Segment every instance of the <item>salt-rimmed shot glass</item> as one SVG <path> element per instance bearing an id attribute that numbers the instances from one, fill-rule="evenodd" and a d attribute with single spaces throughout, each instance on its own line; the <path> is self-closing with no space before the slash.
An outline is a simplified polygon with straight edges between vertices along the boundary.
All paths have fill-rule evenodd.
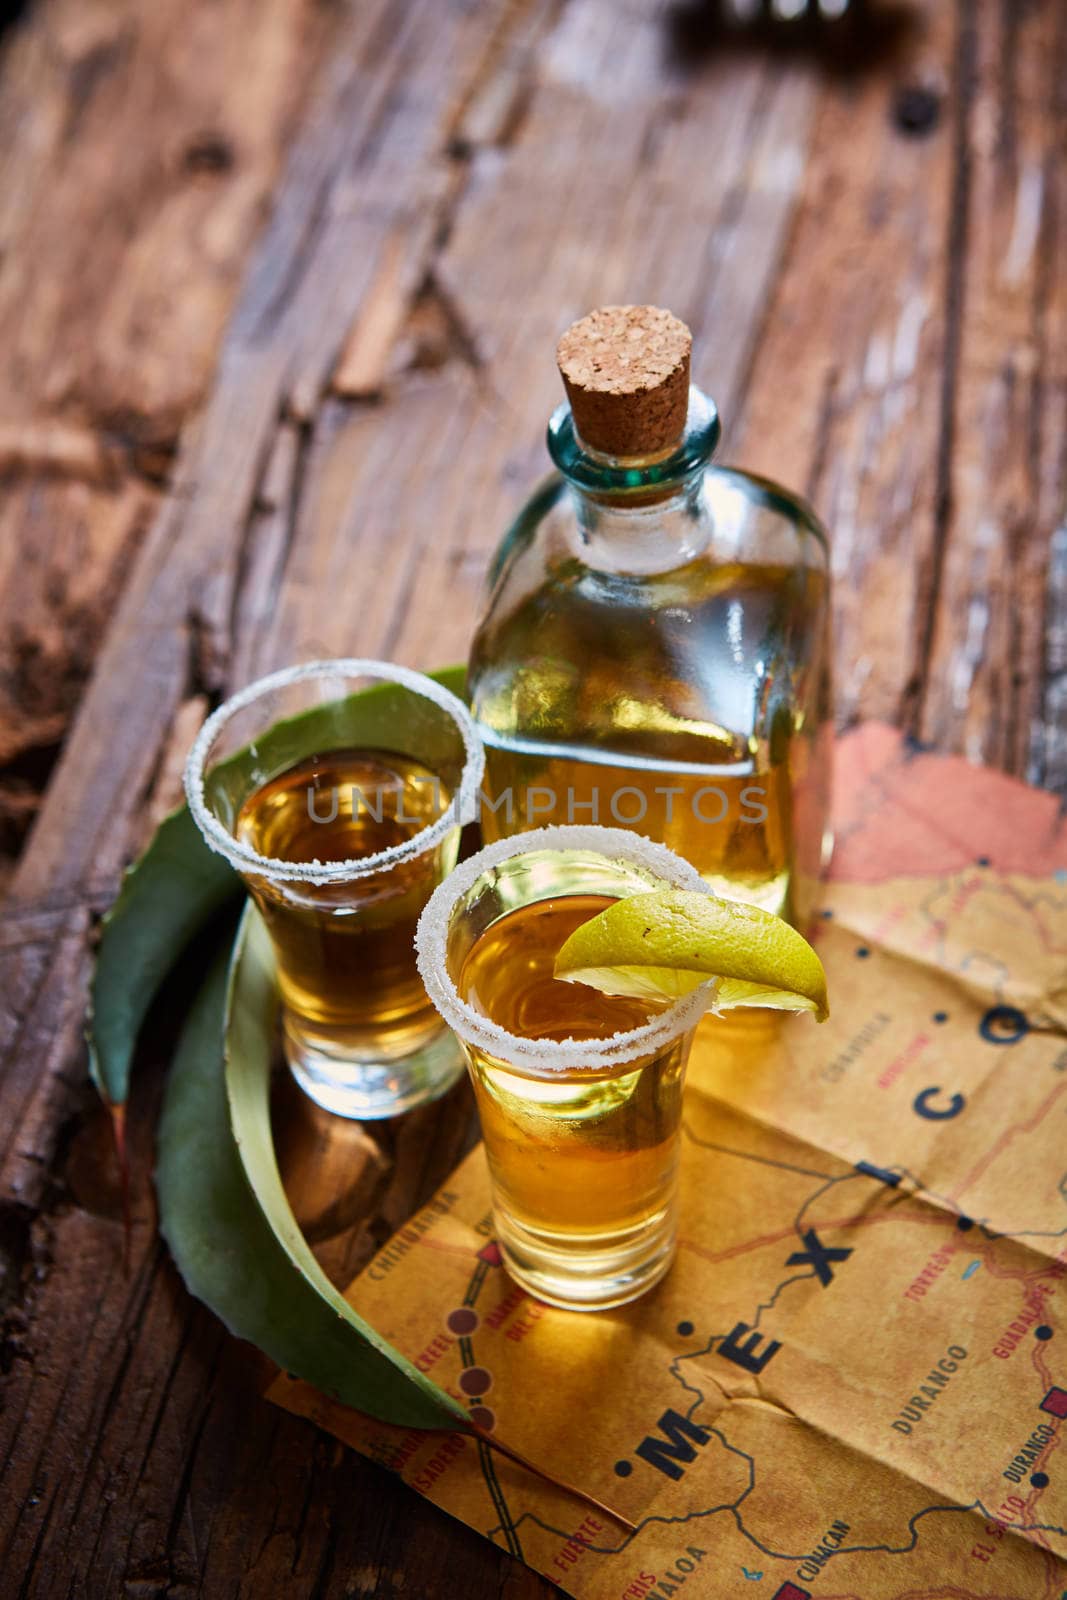
<path id="1" fill-rule="evenodd" d="M 692 1035 L 710 999 L 706 986 L 657 1011 L 652 1001 L 608 997 L 587 986 L 554 979 L 553 959 L 572 930 L 613 901 L 666 886 L 710 893 L 697 870 L 662 846 L 625 831 L 598 827 L 563 826 L 525 832 L 491 845 L 459 866 L 435 892 L 418 922 L 418 963 L 428 995 L 465 1047 L 488 1157 L 497 1239 L 513 1279 L 542 1301 L 573 1309 L 601 1309 L 629 1302 L 657 1282 L 670 1267 L 675 1247 L 678 1153 L 683 1083 Z"/>
<path id="2" fill-rule="evenodd" d="M 295 1078 L 315 1102 L 337 1114 L 361 1119 L 391 1116 L 442 1094 L 463 1071 L 463 1055 L 428 999 L 415 965 L 414 933 L 419 913 L 457 859 L 461 823 L 475 814 L 485 755 L 463 702 L 436 682 L 416 672 L 376 660 L 341 659 L 304 664 L 263 678 L 231 698 L 207 720 L 186 763 L 185 782 L 190 809 L 208 845 L 225 856 L 242 876 L 266 923 L 275 951 L 282 1002 L 284 1048 Z"/>

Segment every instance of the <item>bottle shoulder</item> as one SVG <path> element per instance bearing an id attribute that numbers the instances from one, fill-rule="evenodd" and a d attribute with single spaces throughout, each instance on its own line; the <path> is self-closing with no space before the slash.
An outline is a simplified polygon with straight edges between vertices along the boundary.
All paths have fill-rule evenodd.
<path id="1" fill-rule="evenodd" d="M 807 503 L 770 481 L 733 468 L 710 467 L 703 473 L 698 495 L 679 512 L 675 505 L 667 512 L 654 505 L 612 515 L 611 509 L 602 507 L 590 518 L 588 502 L 557 474 L 550 474 L 537 486 L 505 534 L 490 563 L 486 579 L 490 601 L 504 589 L 511 591 L 541 583 L 571 585 L 579 574 L 591 587 L 610 579 L 620 580 L 611 586 L 617 594 L 639 593 L 647 582 L 650 593 L 706 574 L 709 570 L 736 567 L 804 568 L 827 575 L 829 568 L 827 536 Z"/>
<path id="2" fill-rule="evenodd" d="M 825 534 L 803 503 L 770 483 L 732 469 L 711 468 L 704 476 L 696 533 L 676 541 L 661 563 L 617 561 L 614 565 L 599 559 L 567 485 L 556 474 L 541 483 L 508 530 L 490 565 L 486 603 L 476 631 L 472 660 L 477 664 L 487 648 L 487 636 L 496 636 L 504 623 L 557 630 L 566 617 L 568 633 L 584 618 L 599 632 L 606 613 L 616 610 L 632 626 L 655 626 L 662 615 L 720 609 L 734 600 L 780 619 L 788 612 L 823 613 L 829 603 L 829 565 Z M 650 542 L 657 534 L 654 526 L 642 530 Z"/>
<path id="3" fill-rule="evenodd" d="M 592 737 L 609 723 L 618 742 L 621 714 L 632 719 L 634 735 L 649 723 L 650 707 L 748 736 L 782 694 L 804 696 L 824 669 L 829 593 L 825 542 L 787 501 L 784 507 L 747 476 L 716 468 L 706 475 L 708 534 L 697 554 L 656 571 L 608 570 L 587 560 L 571 494 L 560 480 L 540 486 L 506 537 L 495 564 L 497 577 L 471 646 L 469 681 L 475 712 L 486 728 L 532 726 L 555 736 L 579 725 Z"/>

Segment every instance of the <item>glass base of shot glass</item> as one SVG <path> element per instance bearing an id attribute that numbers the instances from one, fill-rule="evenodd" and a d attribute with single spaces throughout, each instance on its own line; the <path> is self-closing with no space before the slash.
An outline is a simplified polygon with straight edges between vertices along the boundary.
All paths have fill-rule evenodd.
<path id="1" fill-rule="evenodd" d="M 332 1047 L 319 1036 L 314 1038 L 301 1031 L 299 1021 L 286 1014 L 283 1026 L 284 1051 L 296 1083 L 314 1102 L 332 1114 L 357 1120 L 377 1120 L 398 1115 L 442 1097 L 465 1072 L 465 1060 L 461 1046 L 448 1028 L 443 1026 L 421 1045 L 403 1055 L 384 1058 L 379 1054 L 363 1057 Z"/>
<path id="2" fill-rule="evenodd" d="M 494 1212 L 495 1233 L 508 1271 L 515 1282 L 538 1300 L 571 1311 L 600 1311 L 622 1306 L 642 1296 L 666 1275 L 674 1259 L 676 1240 L 676 1211 L 673 1203 L 659 1213 L 622 1232 L 576 1237 L 532 1228 L 495 1207 Z"/>

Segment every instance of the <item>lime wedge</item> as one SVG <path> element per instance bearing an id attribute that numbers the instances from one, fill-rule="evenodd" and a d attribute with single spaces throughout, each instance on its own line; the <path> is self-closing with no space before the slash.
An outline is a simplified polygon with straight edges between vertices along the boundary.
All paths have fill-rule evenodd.
<path id="1" fill-rule="evenodd" d="M 819 957 L 805 938 L 781 918 L 759 908 L 691 891 L 663 889 L 621 899 L 573 931 L 557 955 L 554 969 L 557 979 L 586 984 L 607 994 L 672 1001 L 704 984 L 714 984 L 712 1008 L 718 1011 L 747 1006 L 812 1012 L 820 1023 L 829 1015 L 825 972 Z"/>

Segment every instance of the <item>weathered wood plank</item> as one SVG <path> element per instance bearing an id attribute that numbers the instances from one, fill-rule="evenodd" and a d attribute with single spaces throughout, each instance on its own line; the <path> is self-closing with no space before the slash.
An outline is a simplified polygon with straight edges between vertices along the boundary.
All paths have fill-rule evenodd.
<path id="1" fill-rule="evenodd" d="M 6 36 L 0 54 L 0 518 L 0 854 L 5 871 L 18 853 L 117 598 L 157 505 L 150 486 L 168 473 L 180 427 L 204 396 L 223 325 L 316 61 L 338 25 L 334 13 L 293 0 L 137 4 L 135 0 L 40 0 Z"/>
<path id="2" fill-rule="evenodd" d="M 255 1369 L 179 1291 L 155 1237 L 145 1161 L 152 1106 L 136 1106 L 131 1125 L 137 1199 L 130 1277 L 123 1275 L 118 1221 L 71 1192 L 63 1169 L 63 1130 L 81 1129 L 89 1107 L 79 1043 L 91 905 L 130 853 L 149 794 L 162 797 L 173 779 L 172 717 L 232 676 L 234 617 L 251 633 L 285 555 L 287 522 L 299 505 L 304 426 L 279 419 L 314 411 L 390 237 L 418 221 L 424 196 L 436 192 L 455 113 L 474 83 L 506 9 L 381 1 L 345 12 L 345 44 L 328 67 L 230 329 L 206 413 L 188 430 L 171 494 L 137 554 L 103 652 L 15 880 L 0 939 L 3 1269 L 13 1361 L 0 1430 L 8 1470 L 0 1513 L 0 1570 L 21 1574 L 25 1595 L 151 1593 L 184 1587 L 196 1593 L 351 1592 L 351 1580 L 375 1584 L 371 1531 L 351 1506 L 385 1498 L 379 1474 L 351 1456 L 332 1469 L 333 1447 L 255 1403 Z M 501 1588 L 502 1555 L 395 1499 L 380 1568 L 384 1586 L 399 1572 L 428 1596 L 441 1581 L 440 1540 L 463 1549 L 473 1582 L 490 1593 Z M 413 1149 L 382 1190 L 382 1205 L 393 1222 L 443 1174 Z M 278 522 L 264 559 L 245 542 L 273 515 Z M 409 1550 L 401 1528 L 417 1521 L 421 1536 Z"/>
<path id="3" fill-rule="evenodd" d="M 958 242 L 962 302 L 948 521 L 930 666 L 922 707 L 921 734 L 937 745 L 1024 775 L 1051 733 L 1062 739 L 1067 726 L 1045 699 L 1044 598 L 1051 535 L 1067 511 L 1067 437 L 1062 400 L 1067 377 L 1067 179 L 1063 159 L 1067 130 L 1067 15 L 1062 7 L 973 7 L 974 100 L 964 133 L 969 178 L 966 232 Z M 1054 777 L 1054 764 L 1038 775 Z"/>
<path id="4" fill-rule="evenodd" d="M 538 60 L 537 74 L 525 91 L 523 121 L 500 157 L 492 150 L 475 160 L 472 182 L 435 273 L 473 341 L 495 395 L 505 397 L 514 441 L 528 440 L 531 471 L 541 471 L 543 421 L 560 396 L 553 358 L 556 339 L 565 324 L 598 303 L 649 298 L 669 305 L 693 326 L 698 376 L 713 386 L 726 419 L 733 414 L 798 194 L 816 85 L 810 67 L 774 67 L 759 53 L 678 60 L 669 49 L 670 5 L 636 7 L 620 29 L 617 8 L 577 1 L 566 8 Z"/>
<path id="5" fill-rule="evenodd" d="M 278 418 L 299 392 L 321 393 L 397 216 L 417 209 L 427 168 L 447 132 L 457 87 L 426 60 L 413 79 L 410 33 L 421 14 L 424 38 L 431 26 L 422 7 L 393 7 L 384 0 L 375 8 L 361 8 L 348 49 L 332 65 L 253 267 L 221 359 L 219 376 L 206 411 L 185 447 L 168 505 L 154 526 L 128 584 L 85 707 L 63 759 L 66 772 L 79 772 L 81 803 L 74 817 L 62 801 L 65 771 L 62 766 L 12 890 L 18 903 L 46 894 L 56 881 L 79 882 L 88 870 L 115 871 L 177 699 L 199 677 L 209 690 L 220 688 L 231 648 L 231 615 L 242 546 Z M 435 29 L 457 75 L 472 71 L 485 44 L 486 16 L 476 27 L 462 6 L 447 14 L 435 9 Z M 386 39 L 396 45 L 383 66 L 368 52 Z"/>
<path id="6" fill-rule="evenodd" d="M 11 486 L 0 500 L 0 582 L 4 619 L 3 668 L 0 672 L 0 768 L 7 768 L 21 755 L 59 744 L 91 668 L 101 630 L 159 503 L 159 494 L 134 477 L 126 477 L 111 490 L 90 482 L 39 481 Z"/>
<path id="7" fill-rule="evenodd" d="M 837 84 L 823 97 L 815 143 L 806 174 L 804 202 L 766 321 L 741 424 L 737 454 L 742 464 L 806 491 L 829 528 L 835 585 L 836 699 L 842 724 L 867 715 L 901 721 L 924 669 L 933 573 L 939 547 L 944 416 L 943 376 L 954 311 L 947 298 L 955 160 L 952 119 L 944 94 L 953 77 L 959 31 L 953 7 L 923 6 L 904 57 L 893 62 L 900 82 L 928 92 L 928 118 L 917 131 L 901 124 L 889 76 L 876 70 Z"/>
<path id="8" fill-rule="evenodd" d="M 1067 792 L 1067 520 L 1056 528 L 1050 542 L 1044 617 L 1043 661 L 1044 679 L 1042 696 L 1032 732 L 1032 747 L 1029 777 L 1061 794 Z M 1060 403 L 1059 410 L 1063 421 L 1063 431 L 1067 434 L 1067 405 Z"/>
<path id="9" fill-rule="evenodd" d="M 159 492 L 134 476 L 124 475 L 113 487 L 46 476 L 38 480 L 14 481 L 0 497 L 0 892 L 5 888 L 38 808 L 70 720 L 91 670 L 103 627 L 159 503 Z M 76 812 L 77 793 L 67 792 L 68 810 Z M 99 890 L 90 885 L 87 893 L 95 899 Z"/>
<path id="10" fill-rule="evenodd" d="M 237 0 L 221 8 L 205 0 L 144 6 L 129 0 L 46 0 L 32 8 L 6 44 L 0 80 L 0 333 L 6 358 L 0 371 L 0 420 L 61 414 L 127 442 L 176 442 L 179 427 L 204 395 L 222 328 L 314 64 L 333 26 L 329 11 L 292 0 Z"/>
<path id="11" fill-rule="evenodd" d="M 697 337 L 698 373 L 718 374 L 717 392 L 727 414 L 740 395 L 798 193 L 815 85 L 810 68 L 773 69 L 762 57 L 677 63 L 665 49 L 669 4 L 635 8 L 620 31 L 617 8 L 603 0 L 571 0 L 534 59 L 520 51 L 508 79 L 521 118 L 495 107 L 492 148 L 472 147 L 470 173 L 416 320 L 433 304 L 440 346 L 428 369 L 398 374 L 375 407 L 325 406 L 314 422 L 282 584 L 256 644 L 258 670 L 307 655 L 348 652 L 383 654 L 427 666 L 465 658 L 488 557 L 528 489 L 545 470 L 544 424 L 560 397 L 554 345 L 565 323 L 600 301 L 658 298 L 689 317 Z M 371 365 L 377 388 L 391 364 L 381 351 Z M 397 345 L 420 356 L 420 339 L 397 333 Z M 350 348 L 340 386 L 354 391 Z"/>

